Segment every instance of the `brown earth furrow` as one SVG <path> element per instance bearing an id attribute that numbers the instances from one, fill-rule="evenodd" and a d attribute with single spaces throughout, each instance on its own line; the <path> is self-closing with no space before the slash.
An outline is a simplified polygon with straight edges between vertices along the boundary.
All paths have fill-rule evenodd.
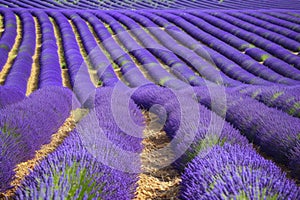
<path id="1" fill-rule="evenodd" d="M 148 112 L 144 112 L 144 117 L 145 115 L 147 125 L 144 131 L 144 136 L 143 143 L 144 147 L 143 151 L 141 155 L 142 169 L 143 173 L 139 175 L 138 187 L 136 191 L 136 195 L 135 200 L 143 200 L 148 199 L 159 200 L 163 199 L 167 200 L 173 200 L 178 199 L 179 187 L 181 180 L 180 176 L 177 170 L 173 168 L 170 164 L 173 159 L 174 161 L 174 155 L 172 149 L 168 146 L 170 142 L 169 138 L 164 131 L 160 130 L 161 125 L 152 121 L 156 121 L 152 114 Z M 163 149 L 162 153 L 157 151 L 162 149 Z M 159 153 L 155 153 L 156 151 Z"/>
<path id="2" fill-rule="evenodd" d="M 115 41 L 123 50 L 125 52 L 129 55 L 132 60 L 137 68 L 138 68 L 145 78 L 154 83 L 155 83 L 154 79 L 152 78 L 148 72 L 144 67 L 132 53 L 128 51 L 121 41 L 119 40 L 118 35 L 114 35 L 113 38 Z M 122 24 L 120 24 L 131 37 L 136 41 L 136 40 L 130 30 L 126 29 L 128 28 Z M 109 26 L 107 23 L 106 26 Z M 141 46 L 140 44 L 141 48 L 144 48 Z M 122 34 L 122 33 L 123 32 L 119 33 Z M 139 44 L 138 41 L 137 43 Z"/>
<path id="3" fill-rule="evenodd" d="M 34 18 L 36 35 L 36 43 L 35 52 L 32 58 L 33 60 L 32 68 L 31 69 L 31 73 L 29 79 L 27 83 L 27 87 L 26 96 L 28 96 L 33 92 L 38 89 L 39 85 L 40 64 L 39 58 L 40 60 L 41 47 L 42 39 L 41 28 L 39 24 L 38 20 L 35 16 Z"/>
<path id="4" fill-rule="evenodd" d="M 136 65 L 137 67 L 141 72 L 144 76 L 145 77 L 152 82 L 155 83 L 155 80 L 150 76 L 148 72 L 144 67 L 137 59 L 137 58 L 132 55 L 131 57 Z M 120 23 L 127 33 L 131 36 L 133 40 L 135 40 L 138 45 L 142 48 L 145 48 L 142 43 L 143 42 L 140 42 L 138 38 L 134 35 L 130 29 L 129 29 L 124 25 Z M 156 61 L 160 62 L 160 61 L 154 54 L 153 56 L 158 60 Z M 149 34 L 145 29 L 143 30 L 148 34 Z M 158 41 L 155 42 L 159 43 Z M 152 54 L 151 52 L 148 53 Z"/>
<path id="5" fill-rule="evenodd" d="M 91 80 L 95 87 L 97 87 L 99 80 L 96 76 L 95 78 L 95 71 L 94 73 L 93 68 L 90 60 L 86 50 L 83 44 L 83 42 L 80 35 L 79 31 L 76 26 L 72 20 L 68 20 L 71 26 L 73 31 L 76 38 L 76 40 L 80 50 L 80 52 L 86 64 L 90 77 Z M 84 67 L 84 65 L 80 66 L 83 67 Z"/>
<path id="6" fill-rule="evenodd" d="M 87 25 L 89 28 L 89 30 L 92 34 L 94 38 L 96 43 L 97 43 L 97 46 L 94 48 L 99 48 L 106 56 L 109 60 L 109 58 L 107 54 L 106 50 L 103 45 L 101 47 L 101 42 L 96 33 L 92 25 L 87 21 L 85 21 Z M 92 78 L 93 78 L 96 83 L 96 81 L 98 82 L 97 85 L 98 87 L 102 86 L 102 82 L 101 82 L 99 77 L 97 73 L 97 70 L 93 68 L 94 69 L 89 69 L 89 73 L 90 73 Z M 121 77 L 120 74 L 117 73 L 120 73 L 115 70 L 117 69 L 114 69 L 114 70 L 116 74 L 119 78 Z M 93 51 L 92 53 L 94 53 Z"/>
<path id="7" fill-rule="evenodd" d="M 122 80 L 124 83 L 125 81 L 123 77 L 123 74 L 121 73 L 120 68 L 114 61 L 109 53 L 106 49 L 101 41 L 97 35 L 94 29 L 90 23 L 88 22 L 86 22 L 97 43 L 99 47 L 105 55 L 112 65 L 113 69 L 119 80 Z M 114 33 L 110 31 L 112 37 L 109 39 L 114 38 Z M 106 27 L 110 25 L 106 25 L 102 22 Z"/>
<path id="8" fill-rule="evenodd" d="M 4 26 L 4 19 L 3 15 L 0 14 L 0 37 L 2 37 L 2 35 L 5 29 Z"/>
<path id="9" fill-rule="evenodd" d="M 53 18 L 49 17 L 50 20 L 53 26 L 55 37 L 56 39 L 56 43 L 58 48 L 58 52 L 59 62 L 61 67 L 62 75 L 61 73 L 62 77 L 63 86 L 68 88 L 71 89 L 72 89 L 72 87 L 70 81 L 70 77 L 68 71 L 68 69 L 65 58 L 63 44 L 61 33 L 59 29 L 57 24 Z"/>

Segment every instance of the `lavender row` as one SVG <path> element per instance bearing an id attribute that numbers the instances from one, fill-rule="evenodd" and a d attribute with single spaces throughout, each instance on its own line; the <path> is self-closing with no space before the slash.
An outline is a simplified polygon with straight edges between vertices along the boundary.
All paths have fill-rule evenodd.
<path id="1" fill-rule="evenodd" d="M 283 35 L 294 40 L 298 42 L 300 42 L 300 38 L 299 33 L 296 32 L 287 28 L 271 23 L 245 14 L 240 12 L 229 12 L 227 13 L 242 20 L 253 24 L 255 25 L 276 33 Z"/>
<path id="2" fill-rule="evenodd" d="M 288 87 L 273 86 L 271 87 L 257 87 L 253 86 L 249 87 L 245 87 L 239 87 L 235 89 L 241 93 L 246 94 L 251 97 L 267 105 L 267 106 L 276 108 L 282 110 L 290 115 L 294 116 L 295 117 L 300 117 L 300 89 L 298 86 Z"/>
<path id="3" fill-rule="evenodd" d="M 265 29 L 266 28 L 261 28 L 244 21 L 245 20 L 230 18 L 233 20 L 235 20 L 234 24 L 239 26 L 245 30 L 256 34 L 275 43 L 276 43 L 291 51 L 297 52 L 300 51 L 300 43 L 293 40 L 289 38 L 284 36 Z M 229 12 L 225 14 L 228 14 L 232 16 L 235 14 L 232 15 L 231 14 L 231 12 Z"/>
<path id="4" fill-rule="evenodd" d="M 288 21 L 292 23 L 294 23 L 295 26 L 299 27 L 300 20 L 299 19 L 299 18 L 285 14 L 280 12 L 276 13 L 272 11 L 270 12 L 264 12 L 267 14 L 283 20 Z M 300 31 L 297 27 L 298 32 L 300 32 Z"/>
<path id="5" fill-rule="evenodd" d="M 261 31 L 257 33 L 266 38 L 275 39 L 273 40 L 279 39 L 279 42 L 285 42 L 279 38 L 288 38 L 288 40 L 292 39 L 292 44 L 290 45 L 286 43 L 285 44 L 287 49 L 288 48 L 295 51 L 298 51 L 297 46 L 295 42 L 300 42 L 296 32 L 280 26 L 271 23 L 266 21 L 261 20 L 257 18 L 244 14 L 240 12 L 227 12 L 227 14 L 228 14 L 244 21 L 255 25 L 259 30 L 262 29 L 266 32 L 265 33 L 261 32 Z M 268 33 L 270 34 L 265 34 Z"/>
<path id="6" fill-rule="evenodd" d="M 224 144 L 223 146 L 216 145 L 205 154 L 200 154 L 187 166 L 185 171 L 182 175 L 181 191 L 180 198 L 185 200 L 204 199 L 280 199 L 296 199 L 300 198 L 300 189 L 293 181 L 289 180 L 283 172 L 272 162 L 261 157 L 253 148 L 237 145 Z"/>
<path id="7" fill-rule="evenodd" d="M 0 53 L 1 57 L 0 62 L 0 72 L 7 61 L 9 52 L 11 51 L 16 39 L 17 33 L 17 26 L 16 17 L 14 13 L 12 11 L 8 10 L 0 10 L 1 14 L 3 15 L 4 21 L 4 31 L 2 35 L 1 34 L 0 45 Z"/>
<path id="8" fill-rule="evenodd" d="M 214 65 L 214 64 L 220 69 L 227 75 L 232 78 L 248 84 L 267 85 L 270 83 L 260 78 L 253 75 L 245 70 L 244 70 L 234 63 L 222 55 L 218 53 L 212 49 L 199 43 L 195 39 L 181 31 L 177 26 L 175 26 L 165 19 L 146 12 L 142 12 L 140 13 L 148 17 L 153 20 L 159 25 L 164 27 L 166 31 L 175 39 L 180 42 L 184 45 L 191 49 L 199 55 Z M 155 12 L 155 14 L 160 15 L 167 18 L 167 19 L 180 25 L 180 21 L 179 17 L 175 16 L 162 14 L 159 12 Z M 188 22 L 183 26 L 189 26 Z"/>
<path id="9" fill-rule="evenodd" d="M 288 78 L 293 79 L 299 81 L 300 79 L 300 70 L 295 68 L 294 67 L 279 59 L 275 57 L 274 57 L 262 50 L 257 48 L 249 48 L 244 52 L 259 61 L 262 62 L 263 62 L 264 65 L 270 68 L 276 72 Z"/>
<path id="10" fill-rule="evenodd" d="M 218 70 L 212 65 L 199 56 L 194 52 L 187 48 L 183 46 L 178 44 L 173 38 L 160 29 L 159 29 L 157 25 L 149 19 L 136 13 L 132 12 L 128 15 L 135 20 L 143 26 L 147 28 L 164 46 L 174 53 L 191 66 L 207 79 L 213 82 L 220 84 L 224 84 L 230 86 L 234 86 L 239 84 L 239 82 L 232 79 L 228 77 L 222 72 Z"/>
<path id="11" fill-rule="evenodd" d="M 42 145 L 50 142 L 51 135 L 55 133 L 69 115 L 72 108 L 72 93 L 66 89 L 55 87 L 49 87 L 37 91 L 24 100 L 6 107 L 1 110 L 0 121 L 0 128 L 1 132 L 0 137 L 1 148 L 0 183 L 0 191 L 3 192 L 10 187 L 10 182 L 14 175 L 14 169 L 17 164 L 32 158 L 35 154 L 35 151 L 39 149 Z"/>
<path id="12" fill-rule="evenodd" d="M 130 36 L 129 32 L 132 32 L 134 34 L 139 31 L 143 31 L 144 30 L 125 30 L 113 17 L 118 18 L 119 19 L 118 15 L 119 14 L 115 13 L 111 16 L 104 14 L 100 15 L 96 15 L 111 25 L 112 30 L 115 31 L 120 40 L 133 56 L 137 58 L 138 62 L 142 64 L 145 69 L 150 76 L 157 84 L 164 85 L 169 87 L 180 88 L 185 86 L 186 84 L 181 81 L 177 79 L 166 71 L 158 62 L 156 58 L 146 48 L 141 46 Z M 132 20 L 128 18 L 124 18 L 123 24 L 129 28 L 131 23 L 131 25 L 135 25 Z M 145 35 L 145 32 L 141 33 Z M 125 70 L 127 71 L 127 67 Z"/>
<path id="13" fill-rule="evenodd" d="M 274 195 L 280 198 L 296 198 L 300 195 L 300 191 L 294 182 L 287 179 L 285 174 L 273 162 L 265 160 L 254 150 L 245 137 L 241 135 L 237 129 L 235 129 L 223 119 L 199 104 L 192 105 L 193 91 L 184 91 L 178 92 L 168 89 L 155 86 L 146 86 L 135 91 L 132 97 L 139 105 L 156 113 L 161 118 L 165 115 L 167 117 L 164 128 L 170 138 L 172 138 L 171 145 L 176 157 L 175 166 L 182 171 L 182 178 L 180 199 L 217 199 L 238 198 L 240 194 L 245 198 L 255 198 Z M 189 108 L 184 108 L 186 104 L 179 104 L 183 101 L 189 104 L 192 109 L 197 111 L 200 115 L 196 119 L 193 111 L 187 112 Z M 159 107 L 157 105 L 162 106 L 166 111 Z M 199 106 L 198 111 L 194 106 Z M 188 119 L 193 117 L 193 121 Z M 249 188 L 250 184 L 253 189 Z M 155 104 L 155 108 L 151 107 Z"/>
<path id="14" fill-rule="evenodd" d="M 291 163 L 299 163 L 298 158 L 294 156 L 295 151 L 297 144 L 296 144 L 299 139 L 299 128 L 300 120 L 289 115 L 279 110 L 267 107 L 267 106 L 245 95 L 235 92 L 226 91 L 226 101 L 224 101 L 224 94 L 218 94 L 218 91 L 223 91 L 223 88 L 217 88 L 213 91 L 215 94 L 213 100 L 203 88 L 198 88 L 197 93 L 198 101 L 208 107 L 219 115 L 224 117 L 244 134 L 250 141 L 259 146 L 261 151 L 272 157 L 275 161 L 283 164 L 290 168 L 295 177 L 299 177 L 297 170 L 300 167 Z"/>
<path id="15" fill-rule="evenodd" d="M 55 1 L 49 0 L 47 1 L 31 0 L 11 1 L 13 0 L 9 1 L 7 1 L 4 3 L 3 1 L 0 3 L 6 4 L 10 7 L 17 8 L 31 8 L 46 9 L 69 8 L 69 7 L 64 6 L 61 4 Z"/>
<path id="16" fill-rule="evenodd" d="M 259 36 L 241 29 L 237 27 L 237 26 L 245 28 L 244 27 L 248 24 L 250 24 L 230 16 L 218 13 L 213 13 L 212 15 L 216 17 L 215 19 L 219 18 L 223 19 L 222 22 L 222 28 L 227 31 L 240 37 L 247 41 L 248 41 L 261 48 L 265 50 L 271 54 L 294 66 L 295 68 L 300 69 L 300 58 L 289 51 L 278 45 L 263 38 Z M 236 26 L 232 25 L 228 23 L 236 24 Z M 252 26 L 252 28 L 257 28 L 254 26 Z M 226 23 L 226 21 L 230 22 Z M 219 26 L 221 25 L 216 25 Z"/>
<path id="17" fill-rule="evenodd" d="M 118 85 L 115 87 L 103 87 L 96 90 L 95 96 L 89 99 L 89 108 L 94 108 L 98 119 L 99 120 L 98 124 L 104 131 L 107 137 L 116 145 L 125 150 L 130 151 L 137 152 L 141 152 L 142 148 L 141 145 L 143 126 L 143 117 L 140 111 L 134 102 L 130 98 L 126 92 L 129 88 L 124 85 Z M 89 122 L 87 119 L 87 123 Z"/>
<path id="18" fill-rule="evenodd" d="M 17 103 L 25 98 L 25 94 L 19 91 L 14 88 L 4 86 L 0 86 L 0 109 L 2 109 L 11 104 Z"/>
<path id="19" fill-rule="evenodd" d="M 169 13 L 159 14 L 177 25 L 191 35 L 191 36 L 200 41 L 234 62 L 244 69 L 255 75 L 268 81 L 273 82 L 284 84 L 289 84 L 293 85 L 297 83 L 296 81 L 288 79 L 267 68 L 251 58 L 251 57 L 242 53 L 236 49 L 217 39 L 198 28 L 197 26 L 201 27 L 204 21 L 192 15 L 187 13 L 179 14 L 181 18 L 176 17 L 176 16 Z M 218 62 L 223 62 L 219 61 Z"/>
<path id="20" fill-rule="evenodd" d="M 72 13 L 66 13 L 70 19 L 74 22 L 74 24 L 77 28 L 80 35 L 82 39 L 83 44 L 86 50 L 88 57 L 88 59 L 90 59 L 92 66 L 97 73 L 98 78 L 101 80 L 104 86 L 112 86 L 116 84 L 119 80 L 114 71 L 112 65 L 108 59 L 102 51 L 96 42 L 94 37 L 90 31 L 85 21 L 80 18 L 81 17 L 76 14 Z"/>
<path id="21" fill-rule="evenodd" d="M 268 22 L 276 25 L 281 26 L 290 30 L 291 31 L 295 32 L 299 32 L 300 30 L 300 26 L 296 24 L 274 17 L 265 14 L 260 12 L 261 13 L 251 13 L 247 11 L 246 11 L 242 13 L 244 13 L 246 14 L 257 18 Z M 290 57 L 286 57 L 286 59 L 292 60 L 293 57 L 289 56 Z"/>
<path id="22" fill-rule="evenodd" d="M 30 198 L 28 199 L 52 198 L 69 199 L 73 198 L 84 199 L 132 199 L 137 186 L 138 174 L 140 171 L 140 161 L 139 155 L 142 149 L 141 143 L 142 137 L 142 132 L 144 127 L 142 114 L 132 100 L 126 101 L 124 90 L 120 88 L 123 91 L 115 91 L 117 88 L 109 87 L 97 89 L 94 100 L 94 107 L 90 109 L 77 125 L 77 129 L 70 134 L 59 147 L 37 166 L 21 185 L 16 194 L 17 199 Z M 139 129 L 134 129 L 128 122 L 130 118 Z M 129 118 L 125 114 L 129 114 Z"/>
<path id="23" fill-rule="evenodd" d="M 113 60 L 117 63 L 119 67 L 123 77 L 128 83 L 130 87 L 137 87 L 141 85 L 150 83 L 139 70 L 129 55 L 130 51 L 128 52 L 124 51 L 114 39 L 103 23 L 98 23 L 100 22 L 99 18 L 94 15 L 89 15 L 89 22 L 93 24 L 95 30 L 98 37 L 103 45 L 110 54 Z M 121 39 L 121 35 L 116 33 L 115 25 L 116 26 L 118 26 L 118 24 L 111 24 L 113 25 L 109 25 L 109 27 L 114 33 L 116 37 L 116 38 Z M 107 17 L 104 13 L 103 16 L 101 13 L 102 20 L 107 19 L 108 15 Z M 83 13 L 82 15 L 87 15 L 87 13 Z"/>
<path id="24" fill-rule="evenodd" d="M 240 144 L 244 146 L 248 146 L 250 145 L 246 138 L 241 135 L 238 130 L 234 128 L 222 118 L 205 107 L 197 103 L 193 97 L 194 96 L 194 92 L 192 88 L 179 91 L 172 90 L 155 86 L 147 86 L 137 89 L 132 96 L 132 97 L 138 105 L 150 110 L 151 112 L 155 112 L 162 121 L 166 115 L 164 129 L 168 136 L 172 139 L 171 146 L 172 149 L 177 158 L 174 163 L 177 169 L 182 170 L 185 168 L 186 164 L 190 162 L 198 153 L 218 144 L 222 146 L 225 142 L 233 144 Z"/>
<path id="25" fill-rule="evenodd" d="M 42 39 L 40 58 L 39 57 L 40 67 L 39 84 L 39 88 L 42 88 L 48 86 L 62 86 L 62 73 L 58 55 L 58 47 L 56 43 L 56 40 L 52 23 L 50 21 L 48 16 L 45 12 L 41 11 L 36 11 L 32 13 L 37 17 L 37 18 L 41 28 L 41 41 Z"/>
<path id="26" fill-rule="evenodd" d="M 32 56 L 34 55 L 36 44 L 36 39 L 35 24 L 31 14 L 27 11 L 17 11 L 17 13 L 20 17 L 22 21 L 22 25 L 23 29 L 22 34 L 22 41 L 18 51 L 18 53 L 14 61 L 10 71 L 7 77 L 4 85 L 12 87 L 16 87 L 17 89 L 25 94 L 27 89 L 27 82 L 30 76 L 33 61 Z"/>
<path id="27" fill-rule="evenodd" d="M 93 0 L 67 1 L 63 0 L 56 1 L 50 0 L 41 2 L 37 0 L 21 0 L 19 1 L 11 0 L 8 1 L 0 1 L 2 5 L 0 6 L 7 6 L 17 8 L 17 7 L 30 8 L 46 8 L 63 9 L 63 8 L 72 9 L 126 9 L 188 9 L 186 8 L 193 9 L 264 9 L 268 8 L 289 9 L 295 9 L 300 8 L 299 2 L 295 0 L 289 1 L 287 2 L 282 0 L 276 1 L 265 1 L 261 2 L 253 1 L 213 1 L 209 0 L 197 1 L 180 0 L 170 1 L 163 1 L 159 0 L 145 1 L 140 0 L 134 1 L 110 0 L 112 1 L 106 0 L 101 1 Z"/>
<path id="28" fill-rule="evenodd" d="M 150 81 L 145 78 L 142 73 L 138 70 L 130 56 L 121 48 L 111 36 L 111 35 L 103 23 L 101 23 L 99 19 L 95 16 L 91 14 L 87 13 L 82 13 L 82 17 L 83 16 L 90 22 L 93 27 L 97 35 L 101 42 L 101 43 L 110 54 L 114 62 L 119 66 L 122 73 L 123 78 L 128 82 L 130 87 L 136 87 L 145 84 L 150 83 Z"/>
<path id="29" fill-rule="evenodd" d="M 114 12 L 113 17 L 121 22 L 127 26 L 127 30 L 119 26 L 119 30 L 123 31 L 119 34 L 122 36 L 121 40 L 126 47 L 143 65 L 157 82 L 161 85 L 165 85 L 171 87 L 182 87 L 183 84 L 179 81 L 177 81 L 171 76 L 166 73 L 164 69 L 163 71 L 161 65 L 158 61 L 157 58 L 159 59 L 167 65 L 170 66 L 170 71 L 177 77 L 182 81 L 187 82 L 193 85 L 203 85 L 204 81 L 185 65 L 185 63 L 179 60 L 176 55 L 158 43 L 146 33 L 144 29 L 138 25 L 135 21 L 131 19 L 126 17 L 126 20 L 121 20 L 125 17 Z M 142 44 L 144 46 L 140 46 L 133 38 L 132 39 L 128 33 L 128 32 L 133 34 Z"/>
<path id="30" fill-rule="evenodd" d="M 299 12 L 292 11 L 288 10 L 281 12 L 290 16 L 299 17 Z"/>
<path id="31" fill-rule="evenodd" d="M 60 29 L 62 37 L 64 52 L 70 78 L 70 82 L 74 92 L 82 104 L 88 99 L 90 94 L 94 92 L 95 87 L 90 78 L 88 70 L 87 65 L 81 54 L 75 35 L 69 22 L 65 16 L 61 12 L 49 11 L 47 14 L 54 18 Z"/>
<path id="32" fill-rule="evenodd" d="M 228 30 L 232 30 L 231 33 L 241 34 L 242 32 L 238 29 L 235 30 L 231 24 L 238 25 L 247 30 L 258 34 L 258 32 L 264 35 L 268 35 L 268 39 L 271 38 L 276 38 L 276 33 L 269 32 L 261 28 L 259 28 L 253 25 L 252 26 L 241 20 L 231 18 L 230 24 L 223 21 L 219 21 L 215 18 L 207 14 L 203 13 L 197 13 L 196 16 L 200 17 L 213 24 L 218 26 L 220 29 L 216 28 L 213 26 L 203 21 L 203 23 L 197 23 L 204 30 L 209 32 L 213 35 L 215 35 L 222 40 L 240 50 L 245 51 L 245 53 L 253 58 L 258 61 L 263 63 L 274 71 L 282 75 L 296 80 L 300 80 L 300 71 L 296 69 L 287 63 L 277 58 L 272 56 L 268 53 L 263 50 L 258 48 L 251 47 L 250 48 L 251 44 L 221 29 Z M 300 43 L 298 43 L 290 39 L 286 38 L 280 38 L 280 42 L 281 40 L 295 51 L 300 47 Z M 285 45 L 286 49 L 288 47 Z"/>
<path id="33" fill-rule="evenodd" d="M 247 45 L 235 46 L 241 50 L 246 51 L 247 56 L 230 47 L 231 50 L 236 52 L 236 58 L 232 58 L 234 61 L 240 64 L 247 69 L 249 64 L 245 61 L 248 56 L 248 62 L 252 62 L 251 61 L 249 56 L 253 57 L 255 60 L 264 62 L 267 67 L 264 66 L 258 63 L 254 64 L 255 68 L 250 68 L 252 73 L 258 76 L 261 76 L 266 79 L 273 79 L 274 82 L 278 82 L 278 78 L 281 81 L 285 81 L 289 84 L 296 84 L 297 82 L 284 77 L 284 76 L 296 79 L 296 80 L 300 78 L 296 75 L 293 74 L 299 74 L 299 71 L 288 64 L 277 58 L 273 57 L 262 49 L 255 48 L 248 42 Z M 248 40 L 248 36 L 252 33 L 248 33 L 228 23 L 217 18 L 204 13 L 197 13 L 193 12 L 198 18 L 193 18 L 193 21 L 195 21 L 199 27 L 206 29 L 208 28 L 203 27 L 203 23 L 207 25 L 204 20 L 200 19 L 202 18 L 214 25 L 233 34 L 236 34 L 243 39 Z M 217 29 L 214 28 L 213 34 L 215 34 Z M 260 67 L 259 72 L 256 68 Z M 225 18 L 222 14 L 222 19 Z M 239 59 L 244 58 L 244 61 Z M 214 15 L 218 15 L 216 12 Z M 232 42 L 226 41 L 232 44 Z M 255 44 L 257 43 L 251 41 Z"/>
<path id="34" fill-rule="evenodd" d="M 268 15 L 260 12 L 258 13 L 253 12 L 253 13 L 246 11 L 242 13 L 244 13 L 248 15 L 253 16 L 255 17 L 271 23 L 287 28 L 294 31 L 299 32 L 300 28 L 299 25 L 296 25 L 292 23 L 285 20 L 279 19 L 275 17 L 271 16 Z"/>
<path id="35" fill-rule="evenodd" d="M 120 171 L 111 168 L 98 161 L 85 147 L 80 137 L 80 134 L 75 131 L 70 133 L 70 135 L 56 151 L 51 154 L 37 166 L 34 169 L 25 179 L 19 188 L 16 192 L 15 199 L 31 199 L 35 200 L 43 198 L 44 199 L 129 199 L 133 198 L 134 186 L 137 180 L 136 176 Z"/>

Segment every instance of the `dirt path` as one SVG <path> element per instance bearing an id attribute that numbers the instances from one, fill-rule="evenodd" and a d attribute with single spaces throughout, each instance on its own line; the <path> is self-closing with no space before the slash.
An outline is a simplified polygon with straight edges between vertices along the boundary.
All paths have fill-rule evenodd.
<path id="1" fill-rule="evenodd" d="M 91 82 L 93 83 L 95 87 L 97 87 L 99 80 L 98 78 L 95 70 L 93 70 L 93 67 L 86 49 L 85 48 L 78 29 L 76 25 L 73 21 L 69 19 L 70 20 L 68 20 L 71 26 L 73 31 L 78 45 L 80 50 L 80 53 L 82 56 L 86 65 L 87 69 L 88 70 Z M 81 67 L 85 67 L 86 66 L 82 64 Z"/>
<path id="2" fill-rule="evenodd" d="M 161 199 L 172 200 L 178 199 L 179 185 L 181 180 L 178 171 L 168 164 L 174 159 L 174 155 L 171 148 L 167 148 L 167 146 L 170 142 L 170 140 L 164 131 L 161 131 L 161 125 L 155 122 L 157 118 L 153 114 L 149 114 L 149 112 L 143 112 L 146 119 L 146 128 L 144 132 L 144 138 L 143 142 L 144 147 L 143 151 L 141 155 L 143 173 L 139 175 L 138 187 L 136 192 L 136 196 L 135 200 L 156 199 L 156 200 Z M 155 154 L 156 151 L 163 148 L 164 148 L 163 153 L 159 153 Z M 161 166 L 167 166 L 162 168 Z"/>
<path id="3" fill-rule="evenodd" d="M 86 22 L 87 24 L 96 41 L 98 45 L 98 46 L 104 54 L 109 61 L 112 66 L 115 73 L 119 80 L 122 80 L 122 82 L 126 82 L 126 80 L 124 78 L 122 73 L 121 72 L 120 68 L 115 62 L 110 54 L 104 46 L 103 43 L 106 41 L 102 42 L 100 39 L 97 34 L 95 30 L 92 26 L 87 20 Z M 110 32 L 112 37 L 107 40 L 111 40 L 115 37 L 113 32 L 112 31 Z M 110 26 L 101 21 L 105 26 L 107 28 Z"/>
<path id="4" fill-rule="evenodd" d="M 37 89 L 38 89 L 39 83 L 40 65 L 40 63 L 39 58 L 40 60 L 41 47 L 42 39 L 41 28 L 39 24 L 38 20 L 35 16 L 34 18 L 36 35 L 36 43 L 35 52 L 32 58 L 33 60 L 32 68 L 31 69 L 31 73 L 29 79 L 27 83 L 27 87 L 26 96 L 28 96 Z"/>
<path id="5" fill-rule="evenodd" d="M 49 17 L 50 20 L 53 26 L 54 34 L 55 34 L 56 42 L 58 49 L 58 55 L 61 68 L 62 72 L 62 79 L 63 85 L 64 87 L 68 87 L 69 89 L 73 89 L 72 88 L 69 75 L 67 66 L 64 53 L 63 43 L 61 34 L 58 26 L 56 22 L 53 18 Z"/>

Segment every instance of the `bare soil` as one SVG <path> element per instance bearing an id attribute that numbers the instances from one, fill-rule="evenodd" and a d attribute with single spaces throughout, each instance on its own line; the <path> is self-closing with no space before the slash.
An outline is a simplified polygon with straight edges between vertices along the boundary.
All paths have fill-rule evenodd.
<path id="1" fill-rule="evenodd" d="M 155 123 L 155 117 L 147 112 L 143 112 L 146 119 L 146 128 L 144 131 L 144 136 L 143 143 L 144 147 L 143 151 L 141 155 L 142 169 L 143 173 L 140 174 L 136 194 L 135 200 L 141 200 L 150 199 L 159 200 L 164 199 L 173 200 L 178 199 L 179 185 L 181 181 L 180 175 L 177 170 L 172 167 L 169 163 L 174 159 L 174 155 L 171 148 L 167 146 L 170 142 L 169 138 L 164 131 L 160 130 L 154 127 L 160 127 L 160 125 Z M 164 152 L 157 151 L 157 150 L 164 148 Z M 152 153 L 157 152 L 159 153 Z"/>

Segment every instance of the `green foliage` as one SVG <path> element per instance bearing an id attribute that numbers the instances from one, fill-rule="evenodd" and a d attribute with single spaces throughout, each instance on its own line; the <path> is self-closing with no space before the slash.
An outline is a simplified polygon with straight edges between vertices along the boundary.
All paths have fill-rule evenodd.
<path id="1" fill-rule="evenodd" d="M 295 102 L 293 106 L 295 109 L 300 109 L 300 102 Z"/>
<path id="2" fill-rule="evenodd" d="M 105 26 L 111 35 L 114 35 L 114 33 L 112 29 L 109 24 L 105 24 Z"/>
<path id="3" fill-rule="evenodd" d="M 17 133 L 15 129 L 11 128 L 6 124 L 4 124 L 4 126 L 0 128 L 1 132 L 6 135 L 9 136 L 14 137 L 12 138 L 17 138 L 21 135 L 18 133 Z"/>
<path id="4" fill-rule="evenodd" d="M 6 26 L 7 28 L 12 27 L 16 27 L 16 25 L 12 23 L 8 23 Z"/>
<path id="5" fill-rule="evenodd" d="M 189 81 L 195 80 L 196 78 L 196 76 L 192 75 L 194 76 L 190 76 L 189 79 Z"/>
<path id="6" fill-rule="evenodd" d="M 257 98 L 255 97 L 261 93 L 261 90 L 259 89 L 257 90 L 256 91 L 252 93 L 251 97 L 254 99 Z"/>
<path id="7" fill-rule="evenodd" d="M 112 63 L 113 70 L 114 69 L 118 69 L 119 67 L 116 63 Z"/>
<path id="8" fill-rule="evenodd" d="M 208 134 L 204 139 L 197 142 L 196 144 L 192 145 L 193 152 L 187 152 L 186 157 L 184 160 L 184 162 L 188 163 L 189 162 L 195 158 L 198 154 L 198 153 L 214 146 L 215 145 L 223 146 L 225 143 L 227 139 L 225 136 L 221 141 L 219 134 Z"/>
<path id="9" fill-rule="evenodd" d="M 291 115 L 295 115 L 295 114 L 298 116 L 300 115 L 300 113 L 299 112 L 296 114 L 297 111 L 298 110 L 300 109 L 300 102 L 295 102 L 292 108 L 291 107 L 288 113 Z"/>
<path id="10" fill-rule="evenodd" d="M 257 195 L 259 200 L 277 200 L 278 198 L 278 194 L 272 195 L 273 196 L 268 196 L 266 195 L 267 191 L 267 188 L 263 188 L 261 192 L 263 194 L 259 194 Z M 243 190 L 238 193 L 240 194 L 234 197 L 230 198 L 230 200 L 251 200 L 251 198 L 247 195 L 245 191 L 243 191 Z"/>
<path id="11" fill-rule="evenodd" d="M 274 93 L 272 97 L 272 101 L 276 100 L 277 98 L 283 94 L 285 93 L 283 92 L 277 92 L 275 93 Z"/>
<path id="12" fill-rule="evenodd" d="M 62 61 L 60 64 L 62 69 L 67 69 L 66 62 Z"/>
<path id="13" fill-rule="evenodd" d="M 161 79 L 160 78 L 159 84 L 163 86 L 164 86 L 164 84 L 168 81 L 172 79 L 169 77 L 165 77 Z"/>
<path id="14" fill-rule="evenodd" d="M 247 43 L 248 44 L 244 44 L 240 46 L 239 50 L 243 51 L 249 48 L 255 48 L 255 45 Z"/>
<path id="15" fill-rule="evenodd" d="M 0 48 L 2 48 L 8 51 L 9 51 L 9 47 L 5 44 L 0 44 Z"/>
<path id="16" fill-rule="evenodd" d="M 102 84 L 104 83 L 100 80 L 99 79 L 97 85 L 100 86 L 104 85 Z"/>
<path id="17" fill-rule="evenodd" d="M 268 54 L 263 54 L 261 57 L 261 61 L 263 62 L 269 58 L 271 56 Z"/>
<path id="18" fill-rule="evenodd" d="M 64 168 L 64 171 L 61 171 L 53 170 L 53 186 L 52 190 L 60 190 L 62 187 L 62 183 L 61 179 L 66 180 L 68 184 L 70 187 L 68 192 L 66 196 L 65 197 L 66 200 L 73 200 L 75 195 L 78 191 L 80 191 L 78 196 L 77 198 L 78 200 L 83 199 L 86 194 L 87 194 L 89 200 L 93 199 L 96 196 L 95 191 L 99 193 L 101 193 L 105 184 L 100 185 L 95 182 L 94 180 L 96 176 L 99 177 L 99 174 L 88 174 L 91 169 L 81 168 L 80 169 L 80 165 L 78 162 L 74 162 L 73 164 Z"/>
<path id="19" fill-rule="evenodd" d="M 3 127 L 0 127 L 0 139 L 2 142 L 2 151 L 0 152 L 1 156 L 7 156 L 7 153 L 11 153 L 7 151 L 9 149 L 10 145 L 19 145 L 19 144 L 21 140 L 21 134 L 16 131 L 16 129 L 12 128 L 11 128 L 6 124 L 5 123 Z M 19 157 L 16 155 L 14 155 L 14 157 Z M 13 144 L 10 142 L 13 141 Z M 24 149 L 25 151 L 25 148 Z"/>
<path id="20" fill-rule="evenodd" d="M 129 60 L 123 60 L 121 63 L 122 66 L 130 62 Z"/>

